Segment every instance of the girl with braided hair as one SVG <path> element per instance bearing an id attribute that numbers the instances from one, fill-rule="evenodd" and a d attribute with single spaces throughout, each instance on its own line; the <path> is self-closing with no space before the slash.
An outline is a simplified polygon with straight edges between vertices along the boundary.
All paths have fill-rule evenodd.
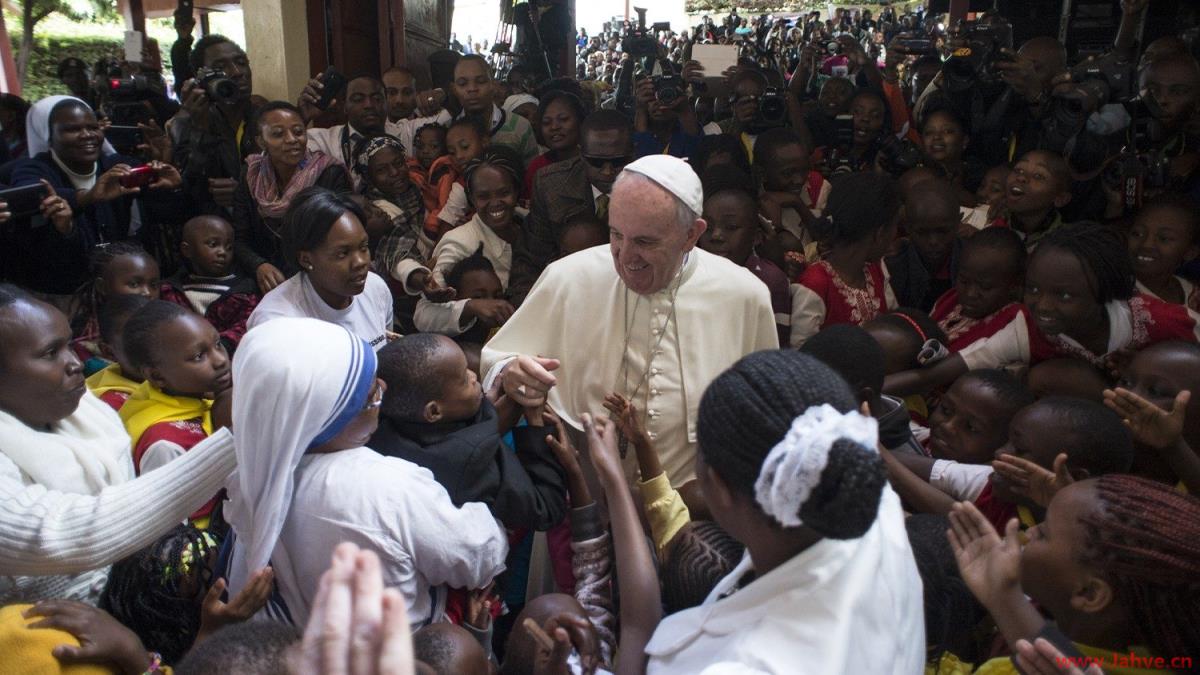
<path id="1" fill-rule="evenodd" d="M 1078 358 L 1106 371 L 1111 370 L 1116 356 L 1167 340 L 1200 341 L 1200 326 L 1195 315 L 1182 305 L 1174 305 L 1135 291 L 1134 270 L 1123 235 L 1111 228 L 1089 221 L 1060 226 L 1044 235 L 1028 260 L 1023 307 L 1006 326 L 932 366 L 889 375 L 884 390 L 893 395 L 922 393 L 947 385 L 969 370 L 1035 364 L 1054 358 Z"/>
<path id="2" fill-rule="evenodd" d="M 100 357 L 99 341 L 100 337 L 99 317 L 100 309 L 107 299 L 119 295 L 140 295 L 150 299 L 158 299 L 160 292 L 160 275 L 158 262 L 138 244 L 127 240 L 97 245 L 88 256 L 88 279 L 76 292 L 72 302 L 71 329 L 74 336 L 72 346 L 76 354 L 84 364 L 85 375 L 90 375 L 105 367 L 109 363 Z"/>
<path id="3" fill-rule="evenodd" d="M 438 287 L 446 287 L 446 274 L 460 261 L 480 251 L 491 264 L 504 289 L 507 289 L 513 256 L 513 248 L 520 236 L 521 227 L 516 208 L 521 185 L 522 166 L 515 152 L 503 145 L 486 148 L 483 154 L 466 165 L 465 172 L 467 195 L 476 214 L 467 223 L 446 233 L 434 247 L 429 268 Z M 423 298 L 418 303 L 414 316 L 414 323 L 418 330 L 456 336 L 480 324 L 492 329 L 501 325 L 516 311 L 507 300 L 491 298 L 472 299 L 458 295 L 460 299 L 449 302 L 431 302 Z"/>
<path id="4" fill-rule="evenodd" d="M 1072 484 L 1055 494 L 1043 523 L 1028 531 L 1029 542 L 1022 548 L 1018 541 L 1016 520 L 1009 521 L 1004 537 L 969 503 L 960 503 L 951 514 L 950 540 L 964 581 L 995 619 L 1007 642 L 1019 650 L 1018 665 L 1030 654 L 1029 644 L 1047 631 L 1047 622 L 1030 601 L 1047 611 L 1082 656 L 1096 658 L 1106 674 L 1156 672 L 1200 673 L 1200 556 L 1195 545 L 1200 536 L 1200 501 L 1155 481 L 1124 475 L 1108 475 Z M 1008 658 L 985 662 L 976 673 L 1015 673 Z M 1153 656 L 1164 660 L 1155 665 Z"/>
<path id="5" fill-rule="evenodd" d="M 747 549 L 738 566 L 719 582 L 701 605 L 669 616 L 659 625 L 646 648 L 650 674 L 745 668 L 764 673 L 817 673 L 856 672 L 910 674 L 922 671 L 925 656 L 921 584 L 905 531 L 899 500 L 886 482 L 884 466 L 877 450 L 878 433 L 876 421 L 860 413 L 849 387 L 834 371 L 809 355 L 791 351 L 762 351 L 746 356 L 712 382 L 701 399 L 697 428 L 699 443 L 695 471 L 717 524 Z"/>

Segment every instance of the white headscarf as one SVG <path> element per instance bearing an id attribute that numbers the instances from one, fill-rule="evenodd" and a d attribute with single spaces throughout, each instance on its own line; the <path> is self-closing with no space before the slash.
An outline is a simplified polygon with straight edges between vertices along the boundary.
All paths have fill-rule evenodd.
<path id="1" fill-rule="evenodd" d="M 26 123 L 27 143 L 29 157 L 33 157 L 50 150 L 50 127 L 49 120 L 52 110 L 60 103 L 67 100 L 76 101 L 88 109 L 93 110 L 86 102 L 73 96 L 61 95 L 45 97 L 33 104 L 27 113 Z M 115 150 L 105 139 L 101 149 L 102 155 L 114 154 Z"/>
<path id="2" fill-rule="evenodd" d="M 531 103 L 535 105 L 539 105 L 539 99 L 529 94 L 515 94 L 507 97 L 502 107 L 505 111 L 511 114 L 515 114 L 516 109 L 523 105 Z"/>
<path id="3" fill-rule="evenodd" d="M 339 325 L 308 318 L 277 318 L 250 330 L 240 343 L 233 368 L 234 389 L 233 420 L 238 468 L 230 480 L 227 516 L 237 536 L 229 577 L 230 593 L 238 593 L 254 571 L 266 566 L 274 553 L 292 501 L 296 469 L 307 450 L 331 439 L 362 410 L 374 380 L 376 360 L 374 351 L 362 340 Z"/>

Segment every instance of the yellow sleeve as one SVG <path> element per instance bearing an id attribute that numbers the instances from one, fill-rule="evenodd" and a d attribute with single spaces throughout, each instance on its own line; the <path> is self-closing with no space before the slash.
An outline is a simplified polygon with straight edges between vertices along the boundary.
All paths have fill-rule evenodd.
<path id="1" fill-rule="evenodd" d="M 690 521 L 690 513 L 679 492 L 672 487 L 665 472 L 652 478 L 638 483 L 641 492 L 657 553 L 661 559 L 667 545 L 683 526 Z"/>

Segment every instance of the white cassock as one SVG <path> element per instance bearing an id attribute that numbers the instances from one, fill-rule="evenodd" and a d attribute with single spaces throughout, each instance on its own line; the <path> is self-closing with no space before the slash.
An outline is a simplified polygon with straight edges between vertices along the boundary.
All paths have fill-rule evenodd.
<path id="1" fill-rule="evenodd" d="M 603 397 L 614 391 L 631 398 L 638 407 L 670 482 L 677 487 L 694 478 L 697 410 L 706 385 L 740 358 L 755 351 L 778 348 L 777 331 L 767 287 L 745 268 L 696 248 L 689 253 L 679 275 L 662 291 L 642 297 L 627 288 L 616 273 L 610 248 L 606 244 L 573 254 L 550 265 L 537 281 L 521 307 L 484 347 L 480 362 L 488 389 L 511 357 L 524 354 L 559 359 L 562 365 L 554 373 L 558 383 L 549 393 L 550 406 L 571 426 L 582 431 L 581 414 L 604 414 Z M 626 467 L 633 476 L 634 453 L 627 454 Z"/>

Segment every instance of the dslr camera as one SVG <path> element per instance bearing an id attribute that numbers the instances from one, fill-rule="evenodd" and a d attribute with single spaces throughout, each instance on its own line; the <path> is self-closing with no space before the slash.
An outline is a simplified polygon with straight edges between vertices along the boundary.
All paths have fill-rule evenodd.
<path id="1" fill-rule="evenodd" d="M 754 119 L 750 125 L 750 132 L 758 134 L 770 129 L 785 126 L 788 118 L 788 108 L 786 95 L 780 88 L 768 87 L 758 100 L 758 108 Z"/>
<path id="2" fill-rule="evenodd" d="M 999 81 L 999 74 L 994 65 L 1000 61 L 1011 61 L 1012 57 L 1001 51 L 1013 47 L 1012 25 L 1002 19 L 994 19 L 985 25 L 974 22 L 964 24 L 960 36 L 961 46 L 954 50 L 944 63 L 942 72 L 949 91 L 959 93 L 968 91 L 980 83 L 993 83 Z"/>
<path id="3" fill-rule="evenodd" d="M 686 94 L 686 86 L 681 76 L 674 74 L 653 75 L 651 80 L 655 93 L 655 98 L 660 104 L 668 105 L 673 104 Z"/>
<path id="4" fill-rule="evenodd" d="M 203 67 L 196 71 L 195 77 L 196 85 L 201 87 L 211 102 L 229 104 L 237 102 L 240 92 L 238 85 L 225 74 L 223 70 Z"/>
<path id="5" fill-rule="evenodd" d="M 1085 109 L 1094 110 L 1107 103 L 1114 102 L 1124 103 L 1132 100 L 1136 95 L 1136 71 L 1134 62 L 1120 63 L 1114 51 L 1097 58 L 1088 58 L 1069 70 L 1071 79 L 1075 86 L 1065 93 L 1056 95 L 1062 103 L 1077 112 L 1081 112 Z"/>

